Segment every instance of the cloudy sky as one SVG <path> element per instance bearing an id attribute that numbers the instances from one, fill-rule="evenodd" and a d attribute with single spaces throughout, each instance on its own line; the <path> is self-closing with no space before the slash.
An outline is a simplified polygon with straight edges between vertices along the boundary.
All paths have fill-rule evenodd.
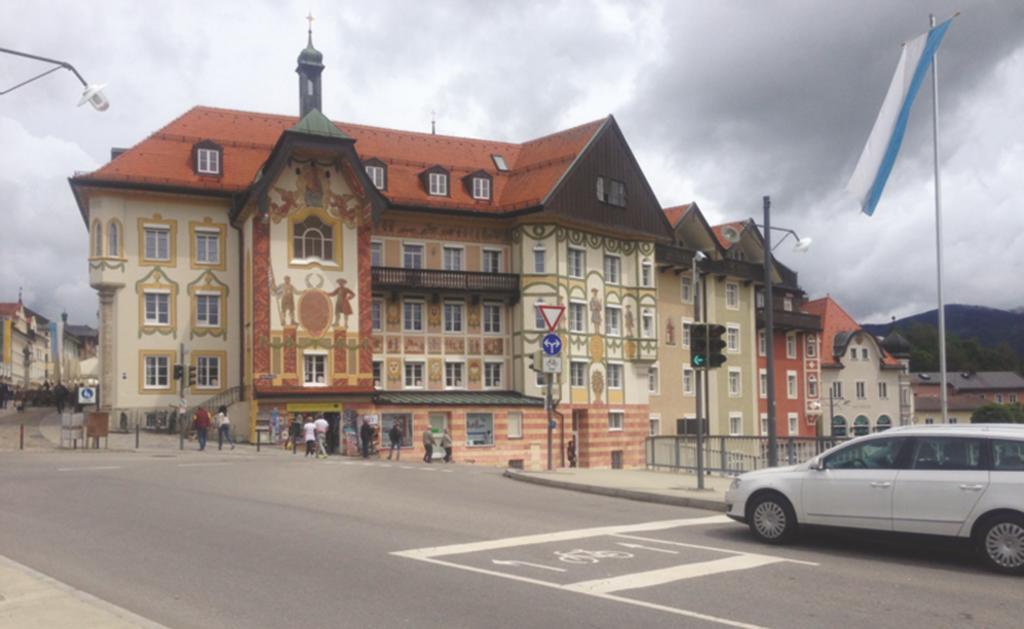
<path id="1" fill-rule="evenodd" d="M 773 222 L 815 239 L 809 254 L 792 254 L 784 243 L 776 255 L 799 272 L 802 285 L 813 298 L 829 293 L 864 323 L 931 309 L 937 304 L 930 89 L 921 90 L 904 145 L 875 217 L 867 218 L 843 191 L 884 97 L 903 42 L 927 30 L 929 12 L 941 19 L 960 11 L 940 50 L 940 120 L 946 301 L 1009 308 L 1024 307 L 1024 192 L 1024 3 L 1016 1 L 788 0 L 624 2 L 330 1 L 169 2 L 8 0 L 4 4 L 0 46 L 69 61 L 91 82 L 107 82 L 111 108 L 103 113 L 75 106 L 81 90 L 72 74 L 60 71 L 0 98 L 0 301 L 13 301 L 23 285 L 26 304 L 53 318 L 66 309 L 74 321 L 94 323 L 97 303 L 86 277 L 87 234 L 65 179 L 76 171 L 92 170 L 108 160 L 110 148 L 131 146 L 196 104 L 297 115 L 295 57 L 305 44 L 307 11 L 314 13 L 314 43 L 325 55 L 323 110 L 332 119 L 425 132 L 435 110 L 440 133 L 518 142 L 614 113 L 663 206 L 696 201 L 713 223 L 760 216 L 763 195 L 773 197 Z M 36 62 L 0 54 L 0 91 L 47 68 Z"/>

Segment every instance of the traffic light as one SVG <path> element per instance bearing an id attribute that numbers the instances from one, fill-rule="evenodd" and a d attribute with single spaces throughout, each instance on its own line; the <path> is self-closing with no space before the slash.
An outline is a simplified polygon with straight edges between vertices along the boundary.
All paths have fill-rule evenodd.
<path id="1" fill-rule="evenodd" d="M 184 375 L 184 370 L 181 364 L 174 365 L 173 375 L 175 380 L 181 380 Z"/>
<path id="2" fill-rule="evenodd" d="M 726 362 L 726 356 L 722 353 L 726 346 L 726 342 L 722 337 L 726 331 L 725 326 L 718 324 L 707 324 L 707 347 L 708 351 L 707 360 L 707 366 L 710 368 L 715 368 L 720 366 Z"/>
<path id="3" fill-rule="evenodd" d="M 707 347 L 708 335 L 708 324 L 700 323 L 695 323 L 690 326 L 691 365 L 695 368 L 702 369 L 707 367 L 708 361 Z"/>
<path id="4" fill-rule="evenodd" d="M 188 368 L 188 386 L 191 387 L 195 386 L 197 377 L 197 367 L 191 364 Z"/>

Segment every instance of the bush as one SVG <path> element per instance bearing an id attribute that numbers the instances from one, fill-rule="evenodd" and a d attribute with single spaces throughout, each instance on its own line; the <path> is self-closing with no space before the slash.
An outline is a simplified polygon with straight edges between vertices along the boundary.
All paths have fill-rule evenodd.
<path id="1" fill-rule="evenodd" d="M 1019 403 L 1003 405 L 1003 404 L 990 403 L 982 406 L 975 410 L 971 418 L 971 423 L 1024 423 L 1024 408 Z"/>

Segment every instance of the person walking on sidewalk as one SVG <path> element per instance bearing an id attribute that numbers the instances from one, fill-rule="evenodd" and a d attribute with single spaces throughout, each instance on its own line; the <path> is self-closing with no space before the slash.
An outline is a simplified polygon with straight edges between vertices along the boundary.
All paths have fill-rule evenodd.
<path id="1" fill-rule="evenodd" d="M 388 434 L 390 441 L 388 460 L 392 459 L 392 453 L 396 453 L 396 460 L 400 460 L 401 444 L 403 434 L 398 421 L 394 421 Z"/>
<path id="2" fill-rule="evenodd" d="M 310 417 L 302 427 L 306 446 L 305 455 L 307 457 L 316 455 L 316 427 L 311 415 Z"/>
<path id="3" fill-rule="evenodd" d="M 445 428 L 442 435 L 441 445 L 445 451 L 444 462 L 447 463 L 452 463 L 452 458 L 453 442 L 449 430 Z"/>
<path id="4" fill-rule="evenodd" d="M 425 463 L 432 463 L 433 446 L 434 442 L 432 430 L 428 427 L 423 433 L 422 440 L 425 452 L 423 459 Z"/>
<path id="5" fill-rule="evenodd" d="M 315 433 L 317 445 L 317 458 L 327 458 L 328 455 L 326 449 L 326 437 L 329 426 L 328 422 L 322 416 L 318 416 L 314 423 L 315 427 Z"/>
<path id="6" fill-rule="evenodd" d="M 362 458 L 366 459 L 369 457 L 370 447 L 371 444 L 374 440 L 374 430 L 372 426 L 369 422 L 364 421 L 360 430 L 360 441 Z"/>
<path id="7" fill-rule="evenodd" d="M 200 406 L 196 411 L 194 418 L 194 427 L 196 431 L 199 447 L 199 451 L 205 450 L 207 439 L 207 431 L 211 424 L 209 413 L 204 407 Z"/>
<path id="8" fill-rule="evenodd" d="M 222 449 L 223 443 L 227 442 L 232 450 L 235 448 L 231 435 L 231 426 L 226 407 L 222 404 L 219 408 L 215 418 L 217 422 L 219 437 L 219 442 L 218 449 Z"/>
<path id="9" fill-rule="evenodd" d="M 576 450 L 575 437 L 572 437 L 569 442 L 566 449 L 569 462 L 569 467 L 574 469 L 577 465 L 576 458 Z"/>

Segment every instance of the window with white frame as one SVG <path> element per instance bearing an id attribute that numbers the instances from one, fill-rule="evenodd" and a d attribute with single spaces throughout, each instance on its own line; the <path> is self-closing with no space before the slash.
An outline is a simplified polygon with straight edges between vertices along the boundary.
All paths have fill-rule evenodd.
<path id="1" fill-rule="evenodd" d="M 693 323 L 689 320 L 683 319 L 681 325 L 681 348 L 689 348 L 691 344 L 692 328 Z"/>
<path id="2" fill-rule="evenodd" d="M 423 325 L 423 316 L 424 302 L 406 301 L 403 304 L 403 330 L 410 332 L 422 332 L 424 328 Z"/>
<path id="3" fill-rule="evenodd" d="M 489 446 L 494 444 L 494 422 L 492 413 L 466 413 L 466 426 L 467 446 Z"/>
<path id="4" fill-rule="evenodd" d="M 382 319 L 383 315 L 383 302 L 377 298 L 372 301 L 371 311 L 372 331 L 380 331 L 383 327 L 383 323 Z"/>
<path id="5" fill-rule="evenodd" d="M 641 315 L 641 336 L 646 339 L 650 339 L 655 338 L 654 313 L 651 309 L 643 309 Z"/>
<path id="6" fill-rule="evenodd" d="M 446 388 L 464 388 L 464 379 L 465 363 L 461 362 L 452 362 L 450 361 L 445 363 L 445 384 Z"/>
<path id="7" fill-rule="evenodd" d="M 107 255 L 110 257 L 117 257 L 121 255 L 120 248 L 121 239 L 120 236 L 120 224 L 115 220 L 111 220 L 108 225 L 108 242 Z"/>
<path id="8" fill-rule="evenodd" d="M 793 311 L 793 299 L 789 296 L 785 296 L 783 299 L 783 310 L 789 312 Z"/>
<path id="9" fill-rule="evenodd" d="M 640 283 L 642 287 L 653 287 L 653 265 L 649 262 L 643 262 L 641 265 L 641 272 Z"/>
<path id="10" fill-rule="evenodd" d="M 998 393 L 994 395 L 995 402 L 998 404 L 1002 404 L 1003 402 L 1003 395 L 1000 393 Z"/>
<path id="11" fill-rule="evenodd" d="M 742 393 L 741 372 L 739 368 L 730 368 L 728 374 L 728 393 L 729 397 L 740 397 Z"/>
<path id="12" fill-rule="evenodd" d="M 1018 403 L 1018 395 L 1015 393 L 1012 393 L 1008 394 L 1008 403 L 1010 404 L 1014 404 Z"/>
<path id="13" fill-rule="evenodd" d="M 786 355 L 788 359 L 793 359 L 797 358 L 797 339 L 795 333 L 788 333 L 786 336 Z"/>
<path id="14" fill-rule="evenodd" d="M 887 382 L 879 382 L 878 387 L 879 399 L 883 399 L 883 400 L 888 398 L 887 391 Z M 1012 404 L 1012 399 L 1011 402 Z"/>
<path id="15" fill-rule="evenodd" d="M 759 309 L 764 308 L 765 297 L 765 293 L 761 290 L 757 290 L 755 294 L 755 307 Z"/>
<path id="16" fill-rule="evenodd" d="M 220 359 L 218 356 L 198 356 L 196 359 L 196 384 L 197 388 L 213 389 L 219 388 L 220 384 L 220 374 L 221 370 Z"/>
<path id="17" fill-rule="evenodd" d="M 372 370 L 373 386 L 376 388 L 380 388 L 382 384 L 382 361 L 373 361 L 372 366 Z"/>
<path id="18" fill-rule="evenodd" d="M 849 356 L 851 361 L 856 361 L 858 356 L 858 353 L 857 348 L 850 348 L 849 352 Z"/>
<path id="19" fill-rule="evenodd" d="M 404 363 L 404 385 L 408 388 L 422 388 L 424 385 L 424 362 L 408 361 Z"/>
<path id="20" fill-rule="evenodd" d="M 385 170 L 383 166 L 375 165 L 368 165 L 364 167 L 368 177 L 376 189 L 383 190 L 385 186 Z"/>
<path id="21" fill-rule="evenodd" d="M 764 330 L 757 332 L 758 340 L 758 352 L 759 356 L 766 356 L 767 352 L 767 348 L 766 337 Z"/>
<path id="22" fill-rule="evenodd" d="M 739 353 L 740 349 L 740 331 L 738 326 L 731 324 L 727 326 L 726 333 L 726 349 L 728 353 Z"/>
<path id="23" fill-rule="evenodd" d="M 806 348 L 805 350 L 807 358 L 812 358 L 816 357 L 816 346 L 817 348 L 816 338 L 813 336 L 808 336 L 806 339 Z"/>
<path id="24" fill-rule="evenodd" d="M 864 382 L 859 381 L 855 383 L 856 395 L 857 399 L 866 399 L 866 395 L 865 384 Z"/>
<path id="25" fill-rule="evenodd" d="M 423 264 L 424 246 L 420 244 L 403 244 L 403 267 L 407 269 L 423 269 Z"/>
<path id="26" fill-rule="evenodd" d="M 170 322 L 169 316 L 170 308 L 170 293 L 163 291 L 159 292 L 153 291 L 146 291 L 144 294 L 144 320 L 147 325 L 168 325 Z"/>
<path id="27" fill-rule="evenodd" d="M 472 184 L 473 198 L 479 200 L 487 200 L 491 198 L 491 180 L 484 177 L 474 177 L 472 180 Z"/>
<path id="28" fill-rule="evenodd" d="M 841 381 L 836 381 L 832 383 L 831 390 L 831 394 L 833 398 L 838 399 L 843 399 L 843 389 Z"/>
<path id="29" fill-rule="evenodd" d="M 813 399 L 818 397 L 818 384 L 814 377 L 815 376 L 809 376 L 806 385 L 807 397 Z"/>
<path id="30" fill-rule="evenodd" d="M 681 276 L 680 279 L 681 282 L 680 287 L 681 301 L 684 303 L 693 303 L 693 278 L 688 276 Z"/>
<path id="31" fill-rule="evenodd" d="M 605 329 L 606 335 L 616 337 L 621 336 L 622 332 L 621 323 L 622 325 L 622 312 L 621 307 L 615 306 L 606 306 L 605 311 Z"/>
<path id="32" fill-rule="evenodd" d="M 210 264 L 214 265 L 220 263 L 220 232 L 217 230 L 207 230 L 197 229 L 195 233 L 196 264 Z"/>
<path id="33" fill-rule="evenodd" d="M 315 215 L 311 215 L 293 227 L 292 252 L 295 260 L 314 260 L 335 261 L 334 240 L 334 230 L 330 225 L 326 224 Z"/>
<path id="34" fill-rule="evenodd" d="M 649 367 L 648 372 L 648 392 L 651 394 L 659 394 L 659 367 Z"/>
<path id="35" fill-rule="evenodd" d="M 586 263 L 585 259 L 586 255 L 585 250 L 569 247 L 567 261 L 568 269 L 567 269 L 569 277 L 576 278 L 583 278 L 585 273 Z"/>
<path id="36" fill-rule="evenodd" d="M 144 258 L 147 260 L 162 261 L 166 261 L 170 260 L 170 230 L 166 227 L 145 226 L 144 229 Z"/>
<path id="37" fill-rule="evenodd" d="M 596 192 L 598 200 L 619 207 L 625 207 L 626 203 L 626 190 L 624 182 L 607 177 L 599 176 L 596 181 Z"/>
<path id="38" fill-rule="evenodd" d="M 378 241 L 373 241 L 371 244 L 371 266 L 376 267 L 383 266 L 383 244 Z"/>
<path id="39" fill-rule="evenodd" d="M 544 303 L 544 299 L 538 299 L 535 304 L 534 308 L 535 320 L 535 329 L 542 330 L 547 330 L 547 324 L 544 318 L 540 308 Z"/>
<path id="40" fill-rule="evenodd" d="M 586 333 L 586 304 L 582 302 L 570 302 L 569 307 L 569 327 L 571 332 L 582 333 Z"/>
<path id="41" fill-rule="evenodd" d="M 765 436 L 768 432 L 768 428 L 767 413 L 760 413 L 760 421 L 759 419 L 760 427 L 760 434 Z"/>
<path id="42" fill-rule="evenodd" d="M 788 436 L 799 436 L 799 417 L 798 413 L 791 412 L 787 414 L 788 426 Z"/>
<path id="43" fill-rule="evenodd" d="M 862 360 L 868 360 L 869 358 L 869 352 L 867 348 L 862 348 L 861 354 Z"/>
<path id="44" fill-rule="evenodd" d="M 786 372 L 787 382 L 787 399 L 798 399 L 798 377 L 796 371 L 790 370 Z"/>
<path id="45" fill-rule="evenodd" d="M 433 196 L 448 196 L 448 175 L 445 173 L 435 173 L 437 172 L 428 174 L 428 193 Z"/>
<path id="46" fill-rule="evenodd" d="M 482 250 L 482 272 L 495 274 L 501 272 L 501 252 L 497 250 L 487 249 Z"/>
<path id="47" fill-rule="evenodd" d="M 695 373 L 693 369 L 689 368 L 683 368 L 682 375 L 682 380 L 683 394 L 686 396 L 691 396 L 695 395 Z"/>
<path id="48" fill-rule="evenodd" d="M 619 284 L 621 281 L 621 258 L 618 256 L 605 254 L 604 259 L 604 264 L 605 282 L 609 284 Z"/>
<path id="49" fill-rule="evenodd" d="M 737 436 L 742 435 L 742 414 L 734 413 L 729 414 L 729 430 L 731 436 Z"/>
<path id="50" fill-rule="evenodd" d="M 586 375 L 587 363 L 582 361 L 572 361 L 570 364 L 570 383 L 572 387 L 586 387 Z"/>
<path id="51" fill-rule="evenodd" d="M 197 171 L 201 174 L 220 174 L 220 153 L 217 149 L 199 148 L 197 151 Z"/>
<path id="52" fill-rule="evenodd" d="M 509 411 L 507 415 L 507 437 L 511 439 L 521 439 L 523 436 L 523 416 L 521 411 Z"/>
<path id="53" fill-rule="evenodd" d="M 220 315 L 220 294 L 210 294 L 200 293 L 196 295 L 196 322 L 198 327 L 219 327 L 221 318 Z"/>
<path id="54" fill-rule="evenodd" d="M 610 411 L 608 415 L 609 431 L 619 431 L 623 430 L 624 422 L 624 411 Z"/>
<path id="55" fill-rule="evenodd" d="M 503 363 L 499 362 L 485 362 L 484 367 L 484 384 L 485 388 L 490 388 L 494 389 L 503 387 L 503 380 L 502 376 L 503 368 Z"/>
<path id="56" fill-rule="evenodd" d="M 443 247 L 443 269 L 447 271 L 463 271 L 463 256 L 464 250 L 460 247 Z"/>
<path id="57" fill-rule="evenodd" d="M 310 353 L 306 352 L 303 357 L 303 381 L 305 386 L 326 386 L 326 377 L 327 353 Z"/>
<path id="58" fill-rule="evenodd" d="M 609 363 L 607 366 L 607 384 L 609 389 L 623 389 L 623 365 L 620 363 Z"/>
<path id="59" fill-rule="evenodd" d="M 733 310 L 739 310 L 739 284 L 728 282 L 725 286 L 726 308 Z"/>
<path id="60" fill-rule="evenodd" d="M 659 415 L 649 415 L 649 436 L 656 436 L 660 435 L 660 423 L 661 421 Z"/>
<path id="61" fill-rule="evenodd" d="M 486 333 L 500 333 L 502 330 L 501 304 L 483 304 L 483 331 Z"/>
<path id="62" fill-rule="evenodd" d="M 546 264 L 545 249 L 542 247 L 535 247 L 533 250 L 533 260 L 534 272 L 540 274 L 546 272 Z"/>
<path id="63" fill-rule="evenodd" d="M 759 398 L 766 398 L 768 390 L 768 384 L 767 371 L 764 369 L 759 369 Z"/>
<path id="64" fill-rule="evenodd" d="M 144 359 L 145 376 L 144 377 L 144 389 L 165 389 L 170 387 L 170 383 L 169 364 L 170 360 L 168 356 L 158 355 L 146 355 Z"/>
<path id="65" fill-rule="evenodd" d="M 463 332 L 463 314 L 464 304 L 457 302 L 445 302 L 443 308 L 444 332 Z"/>

